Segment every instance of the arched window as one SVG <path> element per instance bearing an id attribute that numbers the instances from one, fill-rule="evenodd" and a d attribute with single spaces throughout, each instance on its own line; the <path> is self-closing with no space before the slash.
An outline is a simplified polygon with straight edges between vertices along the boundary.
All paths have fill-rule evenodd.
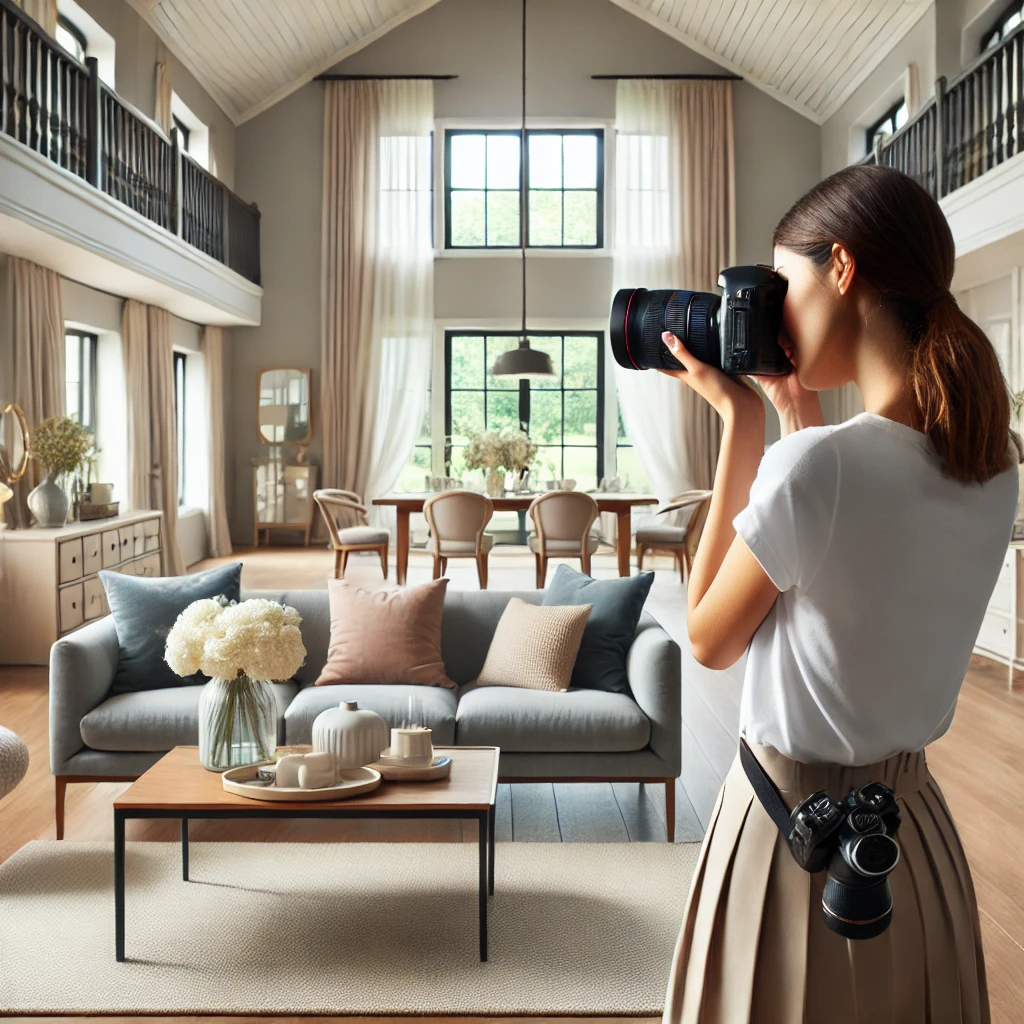
<path id="1" fill-rule="evenodd" d="M 63 14 L 58 16 L 56 35 L 57 42 L 80 61 L 84 63 L 87 53 L 87 40 L 85 35 L 77 25 Z"/>

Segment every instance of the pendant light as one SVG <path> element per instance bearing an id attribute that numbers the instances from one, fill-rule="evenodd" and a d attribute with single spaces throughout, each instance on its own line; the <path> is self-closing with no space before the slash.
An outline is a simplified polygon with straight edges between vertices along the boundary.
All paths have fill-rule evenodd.
<path id="1" fill-rule="evenodd" d="M 530 348 L 526 327 L 526 261 L 525 256 L 526 190 L 521 187 L 520 198 L 522 289 L 522 311 L 521 334 L 518 347 L 503 353 L 497 358 L 491 371 L 493 376 L 523 379 L 555 376 L 549 354 Z M 522 0 L 522 106 L 520 168 L 521 182 L 525 182 L 525 162 L 528 158 L 526 138 L 526 0 Z"/>

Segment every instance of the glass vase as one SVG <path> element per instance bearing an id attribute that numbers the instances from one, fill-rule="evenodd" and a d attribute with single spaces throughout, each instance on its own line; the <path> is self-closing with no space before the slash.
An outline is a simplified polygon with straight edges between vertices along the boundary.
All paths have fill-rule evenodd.
<path id="1" fill-rule="evenodd" d="M 487 473 L 486 484 L 487 494 L 491 497 L 502 497 L 504 492 L 505 476 L 504 471 L 496 468 L 490 468 Z"/>
<path id="2" fill-rule="evenodd" d="M 231 679 L 212 678 L 205 686 L 200 696 L 198 710 L 199 760 L 205 768 L 212 771 L 223 771 L 229 768 L 270 760 L 276 751 L 277 729 L 277 709 L 272 683 L 264 680 L 253 680 L 243 674 Z"/>

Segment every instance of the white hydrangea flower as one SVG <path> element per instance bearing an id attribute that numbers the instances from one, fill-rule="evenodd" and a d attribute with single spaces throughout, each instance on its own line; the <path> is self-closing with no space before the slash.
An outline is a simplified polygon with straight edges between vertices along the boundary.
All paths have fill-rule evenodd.
<path id="1" fill-rule="evenodd" d="M 225 606 L 213 599 L 204 599 L 193 603 L 181 613 L 168 636 L 165 658 L 176 674 L 187 676 L 199 670 L 214 678 L 233 678 L 240 674 L 263 680 L 288 680 L 304 662 L 306 654 L 299 628 L 301 617 L 294 608 L 263 599 L 253 599 Z"/>

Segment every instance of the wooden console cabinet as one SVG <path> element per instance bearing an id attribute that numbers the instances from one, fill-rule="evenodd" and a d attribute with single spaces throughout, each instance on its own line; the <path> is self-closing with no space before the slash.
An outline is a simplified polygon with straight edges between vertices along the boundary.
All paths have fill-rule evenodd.
<path id="1" fill-rule="evenodd" d="M 109 612 L 98 570 L 105 569 L 141 576 L 162 576 L 162 512 L 140 511 L 107 519 L 84 522 L 55 529 L 0 530 L 0 605 L 4 621 L 0 627 L 0 664 L 47 665 L 51 645 L 60 637 Z"/>

